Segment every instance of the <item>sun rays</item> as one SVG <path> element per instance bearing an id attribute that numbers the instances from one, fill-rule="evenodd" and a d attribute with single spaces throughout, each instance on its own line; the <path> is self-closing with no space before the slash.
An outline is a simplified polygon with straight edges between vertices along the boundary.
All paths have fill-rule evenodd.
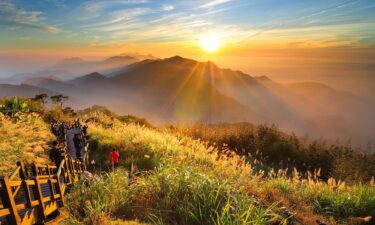
<path id="1" fill-rule="evenodd" d="M 224 44 L 222 38 L 221 40 L 220 35 L 214 34 L 201 34 L 199 38 L 199 45 L 205 52 L 209 53 L 213 53 L 218 51 L 223 45 Z"/>

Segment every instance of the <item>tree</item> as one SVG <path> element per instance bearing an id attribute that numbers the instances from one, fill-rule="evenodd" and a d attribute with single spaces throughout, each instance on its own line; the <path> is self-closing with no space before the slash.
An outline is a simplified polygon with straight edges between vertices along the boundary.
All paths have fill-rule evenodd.
<path id="1" fill-rule="evenodd" d="M 44 104 L 46 103 L 46 98 L 49 96 L 45 93 L 43 93 L 41 94 L 35 95 L 34 100 L 40 102 Z"/>
<path id="2" fill-rule="evenodd" d="M 54 104 L 60 104 L 61 108 L 63 106 L 63 102 L 67 100 L 68 100 L 69 97 L 67 96 L 65 96 L 61 94 L 57 95 L 55 95 L 50 97 L 50 98 Z"/>

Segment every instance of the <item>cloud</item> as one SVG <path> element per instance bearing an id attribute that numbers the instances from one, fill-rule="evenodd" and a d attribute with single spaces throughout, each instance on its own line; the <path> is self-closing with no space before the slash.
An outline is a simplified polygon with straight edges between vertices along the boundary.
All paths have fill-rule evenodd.
<path id="1" fill-rule="evenodd" d="M 149 8 L 131 8 L 127 9 L 123 9 L 117 10 L 109 14 L 108 18 L 105 19 L 107 20 L 100 20 L 102 21 L 96 23 L 83 26 L 80 27 L 84 28 L 87 28 L 92 30 L 101 31 L 115 31 L 128 28 L 134 28 L 134 25 L 140 25 L 138 22 L 138 17 L 145 14 L 152 12 L 153 11 Z"/>
<path id="2" fill-rule="evenodd" d="M 222 4 L 232 1 L 230 0 L 215 0 L 211 1 L 198 7 L 199 8 L 208 8 L 216 6 Z"/>
<path id="3" fill-rule="evenodd" d="M 148 2 L 148 0 L 109 0 L 105 1 L 91 1 L 84 3 L 83 7 L 86 11 L 93 12 L 97 12 L 108 7 L 110 7 L 114 5 L 132 5 L 143 4 Z"/>
<path id="4" fill-rule="evenodd" d="M 164 11 L 170 11 L 174 9 L 174 6 L 172 5 L 163 5 L 162 8 Z"/>
<path id="5" fill-rule="evenodd" d="M 58 33 L 59 29 L 51 25 L 43 23 L 44 18 L 42 16 L 42 12 L 38 11 L 27 11 L 23 9 L 19 8 L 15 5 L 9 0 L 0 1 L 0 23 L 8 25 L 12 27 L 20 27 L 36 29 L 44 32 L 51 33 Z"/>
<path id="6" fill-rule="evenodd" d="M 337 10 L 354 5 L 362 1 L 360 0 L 349 0 L 342 3 L 318 10 L 303 16 L 291 19 L 285 20 L 280 19 L 272 21 L 270 26 L 263 28 L 259 27 L 257 32 L 250 31 L 248 36 L 247 34 L 243 39 L 242 37 L 235 43 L 237 44 L 267 32 L 270 32 L 277 29 L 283 29 L 285 30 L 292 27 L 297 25 L 293 25 L 296 23 L 305 28 L 301 28 L 299 29 L 308 29 L 312 27 L 319 27 L 315 23 L 314 18 L 318 18 L 321 19 L 323 14 L 333 13 L 331 12 Z M 321 27 L 327 27 L 330 29 L 332 29 L 330 33 L 334 32 L 334 29 L 339 27 L 331 24 L 321 24 Z"/>

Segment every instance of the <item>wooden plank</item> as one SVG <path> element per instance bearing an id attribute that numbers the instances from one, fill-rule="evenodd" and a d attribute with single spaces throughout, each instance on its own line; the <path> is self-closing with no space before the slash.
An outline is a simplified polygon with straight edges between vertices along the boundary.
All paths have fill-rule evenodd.
<path id="1" fill-rule="evenodd" d="M 35 185 L 35 181 L 33 180 L 25 180 L 23 181 L 27 183 L 27 185 Z"/>
<path id="2" fill-rule="evenodd" d="M 56 203 L 57 202 L 52 202 L 46 206 L 46 210 L 45 212 L 47 217 L 49 215 L 58 209 L 58 207 Z"/>
<path id="3" fill-rule="evenodd" d="M 10 180 L 9 183 L 11 187 L 15 187 L 20 186 L 22 181 L 19 180 L 15 181 Z"/>
<path id="4" fill-rule="evenodd" d="M 49 196 L 45 197 L 43 197 L 43 202 L 47 202 L 51 201 L 51 197 Z"/>
<path id="5" fill-rule="evenodd" d="M 7 220 L 9 224 L 20 224 L 21 220 L 17 210 L 13 195 L 12 193 L 9 179 L 6 177 L 4 177 L 1 181 L 2 185 L 4 188 L 5 189 L 1 191 L 1 196 L 2 202 L 5 208 L 10 210 L 10 214 L 6 216 Z"/>
<path id="6" fill-rule="evenodd" d="M 32 208 L 33 207 L 39 205 L 39 201 L 37 200 L 33 200 L 31 203 Z"/>
<path id="7" fill-rule="evenodd" d="M 27 203 L 22 203 L 17 205 L 16 204 L 17 211 L 18 211 L 28 208 L 26 204 Z"/>
<path id="8" fill-rule="evenodd" d="M 23 218 L 22 219 L 22 225 L 32 225 L 38 222 L 37 218 L 38 218 L 37 210 L 34 208 L 26 212 Z"/>
<path id="9" fill-rule="evenodd" d="M 0 212 L 0 217 L 6 216 L 10 214 L 11 213 L 9 209 L 1 209 Z"/>
<path id="10" fill-rule="evenodd" d="M 55 199 L 54 197 L 55 193 L 52 181 L 50 178 L 48 181 L 50 191 L 51 199 L 53 202 Z"/>
<path id="11" fill-rule="evenodd" d="M 54 199 L 57 199 L 61 197 L 61 195 L 59 194 L 55 194 L 54 197 Z"/>
<path id="12" fill-rule="evenodd" d="M 19 173 L 20 169 L 20 168 L 18 165 L 16 169 L 9 177 L 9 181 L 10 180 L 14 179 L 17 174 Z"/>
<path id="13" fill-rule="evenodd" d="M 28 182 L 25 180 L 24 179 L 22 185 L 23 187 L 25 196 L 27 207 L 28 205 L 28 208 L 32 207 L 32 200 L 29 187 Z"/>
<path id="14" fill-rule="evenodd" d="M 47 184 L 48 183 L 48 179 L 40 178 L 40 176 L 38 177 L 39 179 L 38 180 L 39 184 Z"/>
<path id="15" fill-rule="evenodd" d="M 19 185 L 13 192 L 13 197 L 17 197 L 16 196 L 21 187 L 21 185 Z"/>
<path id="16" fill-rule="evenodd" d="M 57 193 L 61 196 L 60 201 L 60 202 L 59 206 L 62 207 L 64 206 L 64 190 L 62 185 L 60 181 L 60 177 L 58 175 L 57 180 Z"/>
<path id="17" fill-rule="evenodd" d="M 39 202 L 38 209 L 38 221 L 42 222 L 44 221 L 46 217 L 45 212 L 45 208 L 43 198 L 41 187 L 39 181 L 37 177 L 35 180 L 36 185 L 34 186 L 35 188 L 36 196 Z"/>

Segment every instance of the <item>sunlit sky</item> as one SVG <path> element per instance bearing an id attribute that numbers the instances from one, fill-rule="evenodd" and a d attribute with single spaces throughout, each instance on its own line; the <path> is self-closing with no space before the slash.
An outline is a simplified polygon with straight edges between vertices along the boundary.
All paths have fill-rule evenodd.
<path id="1" fill-rule="evenodd" d="M 375 0 L 205 0 L 178 1 L 164 0 L 100 0 L 96 1 L 74 0 L 0 0 L 0 58 L 5 66 L 0 76 L 9 71 L 15 60 L 30 58 L 42 58 L 51 59 L 77 56 L 85 58 L 101 57 L 125 53 L 133 53 L 152 54 L 159 57 L 166 57 L 178 54 L 186 57 L 205 58 L 213 57 L 219 61 L 226 61 L 225 66 L 237 67 L 239 63 L 232 57 L 259 57 L 268 56 L 287 57 L 292 53 L 297 57 L 303 56 L 307 58 L 324 55 L 338 55 L 349 52 L 353 49 L 365 60 L 370 61 L 374 59 L 375 33 Z M 211 53 L 201 46 L 202 37 L 213 36 L 220 41 L 220 48 Z"/>

